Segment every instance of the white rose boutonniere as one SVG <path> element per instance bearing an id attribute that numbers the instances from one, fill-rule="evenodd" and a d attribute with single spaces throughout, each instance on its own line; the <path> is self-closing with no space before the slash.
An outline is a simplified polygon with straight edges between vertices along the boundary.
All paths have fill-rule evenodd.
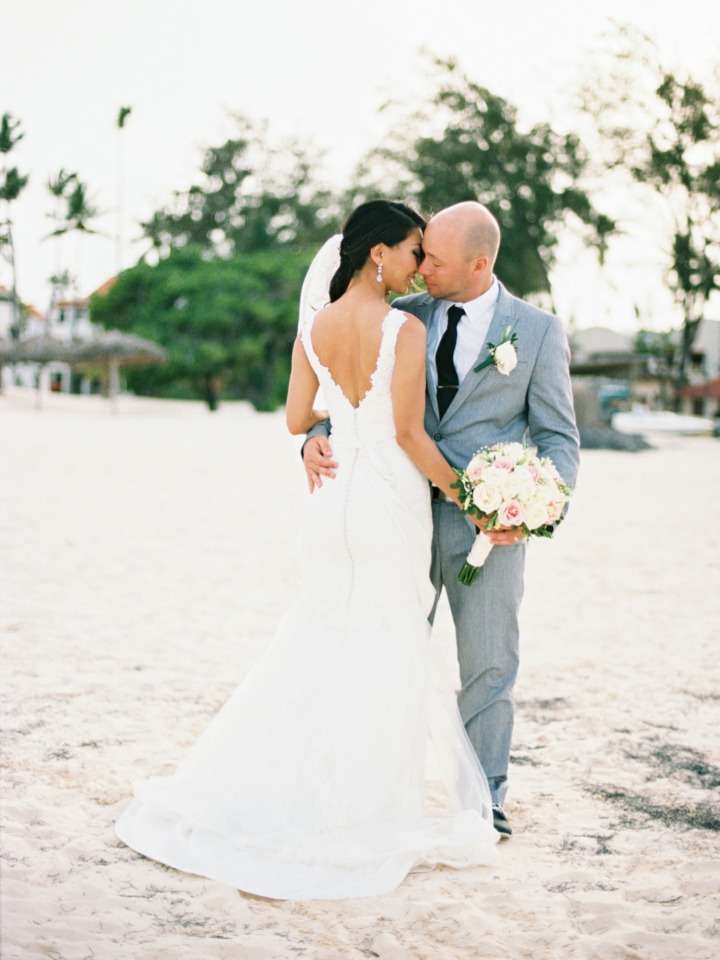
<path id="1" fill-rule="evenodd" d="M 510 332 L 512 328 L 508 325 L 499 344 L 488 343 L 489 357 L 473 370 L 478 372 L 491 364 L 495 365 L 499 373 L 507 377 L 517 365 L 517 353 L 514 345 L 517 340 L 517 334 Z"/>

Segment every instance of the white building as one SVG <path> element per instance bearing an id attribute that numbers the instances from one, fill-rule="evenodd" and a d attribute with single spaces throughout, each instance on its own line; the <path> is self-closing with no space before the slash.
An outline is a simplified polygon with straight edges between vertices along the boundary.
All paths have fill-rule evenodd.
<path id="1" fill-rule="evenodd" d="M 24 340 L 43 335 L 47 335 L 67 345 L 84 342 L 95 336 L 99 329 L 91 323 L 89 316 L 89 305 L 90 297 L 70 299 L 60 299 L 53 303 L 45 316 L 31 307 L 26 307 L 27 314 L 20 339 Z M 80 392 L 90 392 L 90 382 L 74 373 L 69 364 L 60 362 L 46 364 L 44 374 L 52 392 L 70 392 L 73 388 Z M 16 363 L 3 365 L 3 384 L 35 388 L 42 371 L 38 363 Z M 0 286 L 0 339 L 12 339 L 12 305 L 10 292 Z M 94 292 L 104 292 L 115 282 L 113 277 Z"/>
<path id="2" fill-rule="evenodd" d="M 626 354 L 633 351 L 633 336 L 604 327 L 596 326 L 573 331 L 569 338 L 573 359 L 579 361 L 585 361 L 601 356 Z"/>

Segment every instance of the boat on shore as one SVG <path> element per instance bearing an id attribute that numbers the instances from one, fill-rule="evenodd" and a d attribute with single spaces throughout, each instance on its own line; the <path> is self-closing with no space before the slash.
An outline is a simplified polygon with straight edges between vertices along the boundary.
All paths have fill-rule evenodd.
<path id="1" fill-rule="evenodd" d="M 671 411 L 663 410 L 651 410 L 641 406 L 635 406 L 631 411 L 619 411 L 612 415 L 612 426 L 616 431 L 627 434 L 665 434 L 685 436 L 698 435 L 713 435 L 715 428 L 715 422 L 710 418 L 676 413 Z"/>

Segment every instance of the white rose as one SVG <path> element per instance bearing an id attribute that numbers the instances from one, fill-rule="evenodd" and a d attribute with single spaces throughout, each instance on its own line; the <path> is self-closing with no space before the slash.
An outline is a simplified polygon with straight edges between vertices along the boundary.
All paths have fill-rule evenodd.
<path id="1" fill-rule="evenodd" d="M 546 502 L 562 500 L 562 495 L 554 482 L 550 481 L 542 484 L 541 488 L 541 492 Z"/>
<path id="2" fill-rule="evenodd" d="M 495 348 L 494 355 L 494 362 L 499 372 L 503 375 L 507 376 L 517 366 L 517 355 L 513 344 L 509 340 L 500 344 Z"/>
<path id="3" fill-rule="evenodd" d="M 482 482 L 473 490 L 473 501 L 476 507 L 482 512 L 488 514 L 493 512 L 498 509 L 502 502 L 502 496 L 498 487 L 490 483 Z"/>
<path id="4" fill-rule="evenodd" d="M 526 455 L 527 451 L 523 444 L 518 442 L 511 442 L 503 445 L 503 455 L 517 463 Z"/>
<path id="5" fill-rule="evenodd" d="M 488 482 L 493 486 L 497 488 L 500 494 L 503 499 L 511 499 L 513 494 L 513 474 L 498 473 L 497 475 L 491 476 L 484 475 L 483 482 Z"/>
<path id="6" fill-rule="evenodd" d="M 540 503 L 535 502 L 529 506 L 525 523 L 529 530 L 534 530 L 548 523 L 549 519 L 548 511 L 545 505 Z"/>
<path id="7" fill-rule="evenodd" d="M 552 481 L 552 476 L 548 469 L 542 464 L 537 471 L 537 481 L 540 483 L 547 483 Z"/>
<path id="8" fill-rule="evenodd" d="M 508 478 L 505 485 L 504 492 L 513 499 L 519 499 L 524 502 L 531 500 L 535 492 L 535 484 L 532 475 L 529 470 L 522 466 L 518 466 Z"/>

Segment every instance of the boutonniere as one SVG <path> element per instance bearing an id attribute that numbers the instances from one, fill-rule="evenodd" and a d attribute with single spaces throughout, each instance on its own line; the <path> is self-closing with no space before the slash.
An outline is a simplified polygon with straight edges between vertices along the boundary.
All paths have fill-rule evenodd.
<path id="1" fill-rule="evenodd" d="M 512 327 L 508 326 L 505 331 L 499 344 L 488 342 L 489 356 L 473 370 L 478 372 L 493 363 L 501 374 L 507 377 L 517 364 L 517 354 L 514 345 L 517 340 L 516 332 L 510 333 Z"/>

